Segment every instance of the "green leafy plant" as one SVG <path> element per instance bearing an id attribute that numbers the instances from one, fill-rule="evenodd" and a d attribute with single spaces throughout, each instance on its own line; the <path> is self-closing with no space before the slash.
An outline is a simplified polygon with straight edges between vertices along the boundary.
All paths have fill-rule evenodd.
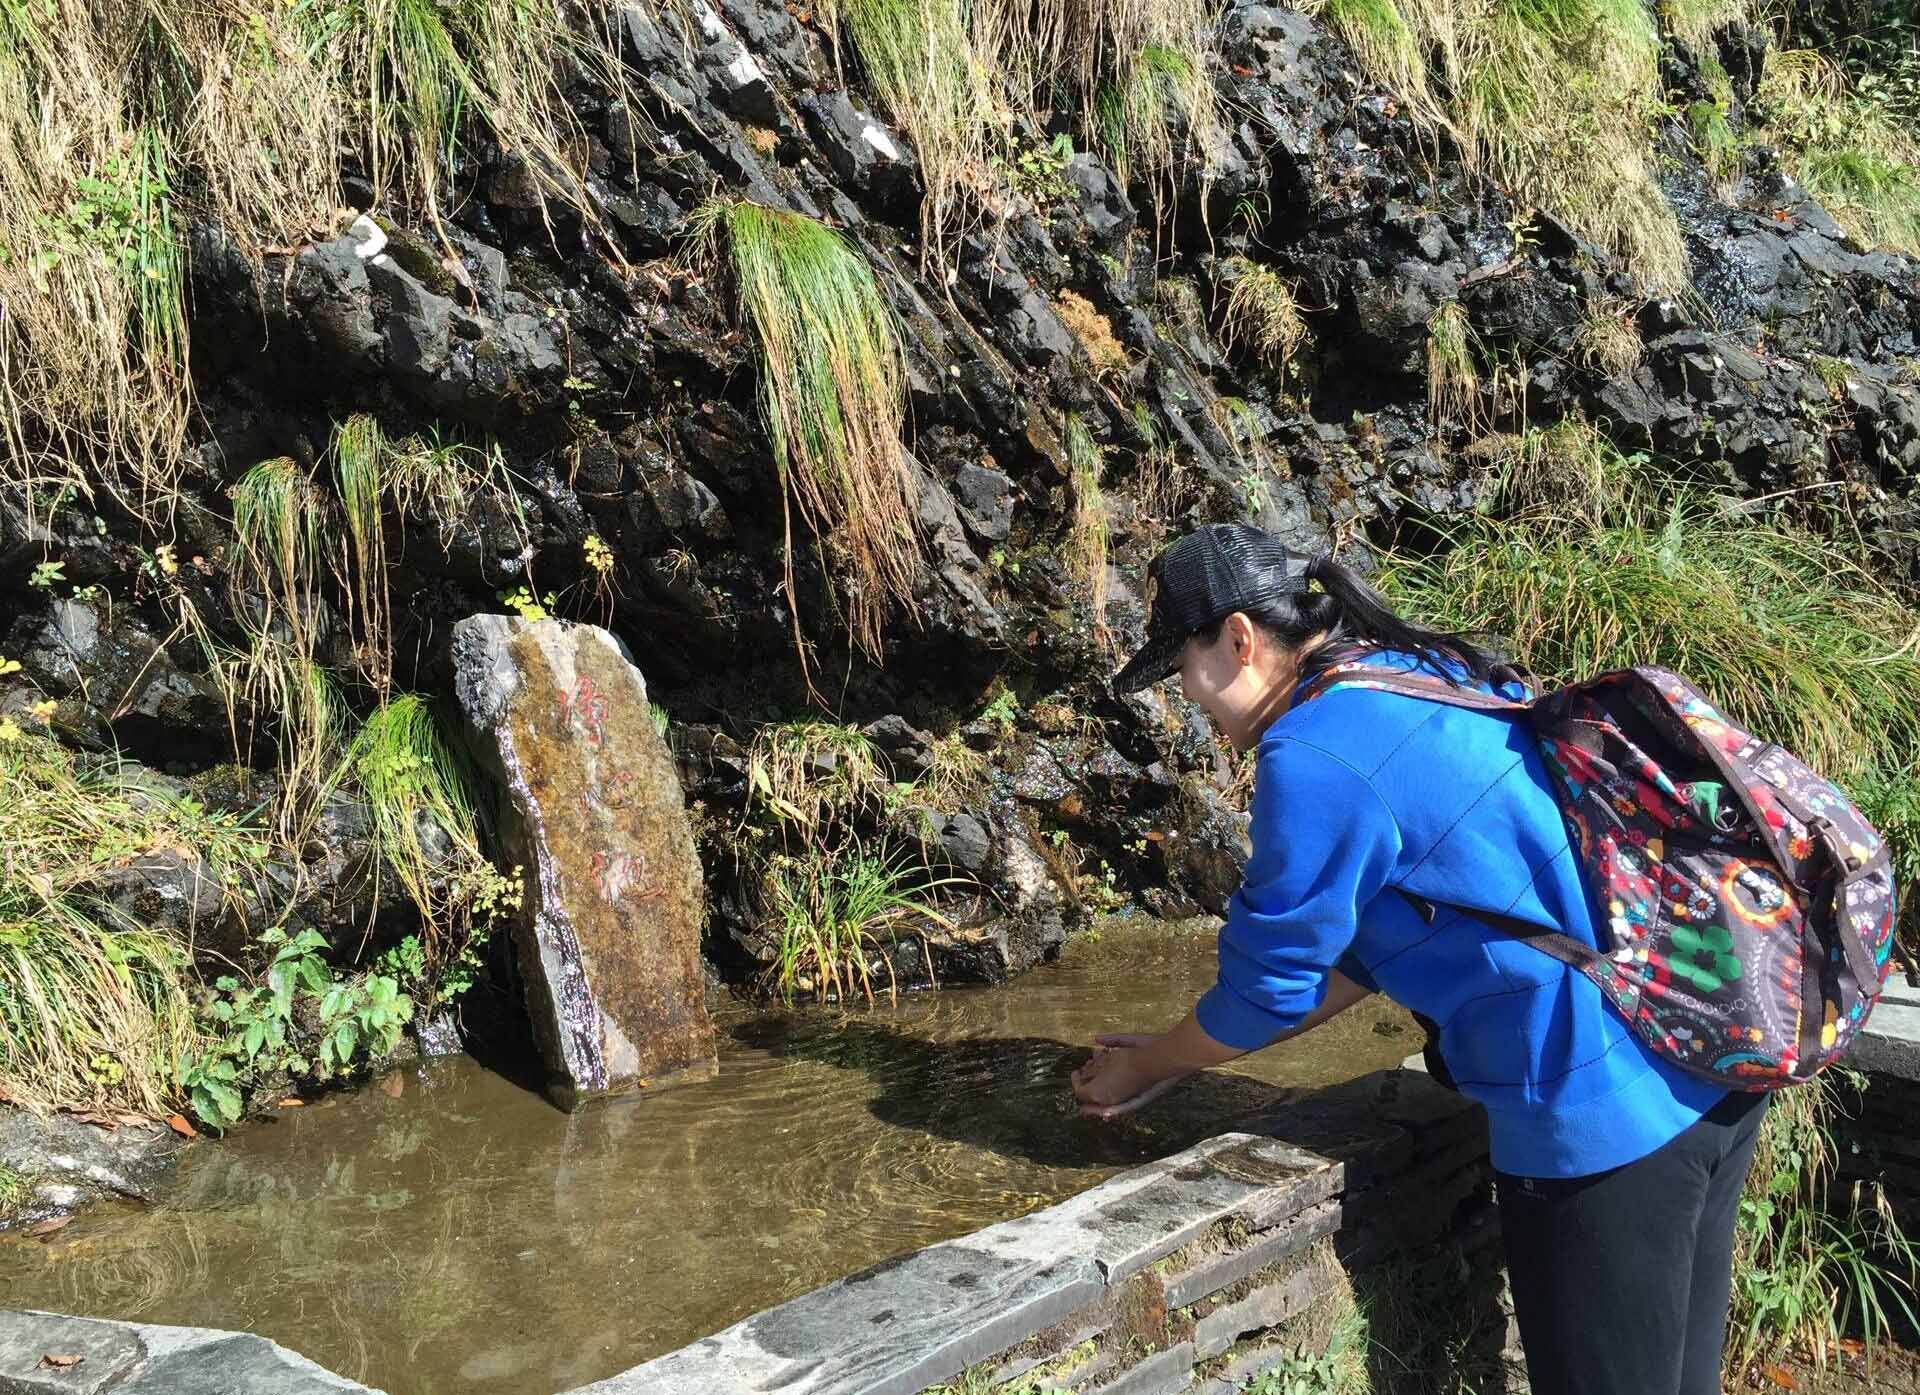
<path id="1" fill-rule="evenodd" d="M 1728 1340 L 1730 1368 L 1744 1372 L 1789 1349 L 1807 1350 L 1822 1364 L 1843 1338 L 1857 1332 L 1869 1350 L 1886 1339 L 1896 1316 L 1911 1328 L 1916 1277 L 1920 1277 L 1920 1251 L 1904 1234 L 1878 1185 L 1841 1190 L 1834 1173 L 1836 1150 L 1833 1129 L 1840 1112 L 1839 1089 L 1829 1077 L 1771 1097 L 1737 1219 L 1733 1298 Z M 1856 1094 L 1867 1082 L 1856 1075 L 1844 1088 Z"/>

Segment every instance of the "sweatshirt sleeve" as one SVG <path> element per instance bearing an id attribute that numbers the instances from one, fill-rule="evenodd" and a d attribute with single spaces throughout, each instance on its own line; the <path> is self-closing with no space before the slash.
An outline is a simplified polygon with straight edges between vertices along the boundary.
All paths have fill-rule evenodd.
<path id="1" fill-rule="evenodd" d="M 1264 1046 L 1307 1016 L 1324 999 L 1329 970 L 1342 960 L 1355 934 L 1358 912 L 1385 887 L 1402 848 L 1397 822 L 1370 782 L 1342 761 L 1314 747 L 1283 738 L 1263 745 L 1259 756 L 1251 818 L 1252 854 L 1241 886 L 1231 899 L 1218 942 L 1219 978 L 1195 1008 L 1200 1027 L 1221 1044 L 1248 1050 Z"/>

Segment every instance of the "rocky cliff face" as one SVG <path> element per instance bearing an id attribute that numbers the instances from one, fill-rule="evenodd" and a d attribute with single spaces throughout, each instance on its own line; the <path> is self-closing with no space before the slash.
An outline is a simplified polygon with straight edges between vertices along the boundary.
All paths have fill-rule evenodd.
<path id="1" fill-rule="evenodd" d="M 1017 118 L 1007 199 L 932 247 L 925 239 L 921 160 L 814 11 L 764 0 L 697 1 L 690 11 L 620 8 L 620 39 L 639 102 L 615 102 L 585 74 L 569 75 L 601 227 L 538 197 L 522 161 L 488 154 L 440 226 L 403 206 L 351 210 L 333 240 L 260 251 L 208 222 L 191 232 L 191 356 L 202 409 L 164 564 L 216 635 L 243 625 L 250 600 L 231 586 L 233 486 L 263 459 L 319 468 L 350 414 L 377 417 L 389 438 L 466 442 L 478 462 L 460 489 L 391 503 L 392 678 L 399 688 L 445 693 L 455 623 L 511 601 L 605 624 L 632 647 L 668 715 L 689 796 L 719 834 L 754 803 L 752 741 L 761 724 L 827 709 L 871 732 L 890 780 L 923 776 L 942 743 L 978 777 L 912 798 L 936 864 L 979 878 L 985 891 L 969 918 L 994 930 L 947 945 L 949 971 L 1000 975 L 1050 951 L 1071 919 L 1126 895 L 1164 912 L 1218 906 L 1236 878 L 1233 771 L 1196 711 L 1163 694 L 1114 699 L 1103 682 L 1144 619 L 1138 588 L 1154 546 L 1193 522 L 1249 515 L 1299 545 L 1358 557 L 1402 523 L 1488 505 L 1492 482 L 1469 445 L 1478 424 L 1510 431 L 1583 414 L 1623 448 L 1672 457 L 1730 493 L 1830 492 L 1910 581 L 1920 579 L 1920 384 L 1920 262 L 1857 245 L 1760 148 L 1712 177 L 1669 122 L 1654 130 L 1662 189 L 1680 217 L 1692 285 L 1658 296 L 1546 209 L 1518 206 L 1362 69 L 1326 27 L 1297 11 L 1235 0 L 1218 16 L 1218 128 L 1164 180 L 1124 182 L 1103 160 L 1054 141 L 1071 123 Z M 855 247 L 899 321 L 918 550 L 909 603 L 888 612 L 878 657 L 852 642 L 836 554 L 791 520 L 758 398 L 757 351 L 725 276 L 687 256 L 694 211 L 717 190 L 823 221 Z M 155 601 L 153 537 L 124 515 L 0 500 L 0 579 L 15 617 L 0 642 L 59 707 L 61 737 L 191 771 L 226 757 L 227 725 L 208 687 L 205 653 Z M 708 837 L 709 957 L 742 976 L 761 958 L 753 902 L 721 835 Z M 1285 278 L 1301 316 L 1284 369 L 1222 320 L 1237 285 L 1264 272 Z M 1430 340 L 1442 310 L 1462 318 L 1494 373 L 1451 412 L 1437 408 Z M 320 586 L 321 663 L 351 672 L 358 622 L 349 587 Z M 1763 40 L 1736 23 L 1715 41 L 1736 117 L 1767 59 Z M 1702 53 L 1669 44 L 1661 78 L 1678 104 L 1703 91 Z M 57 595 L 20 584 L 44 557 L 65 564 Z M 1611 319 L 1613 353 L 1594 352 L 1591 325 Z M 1088 514 L 1106 539 L 1086 568 Z"/>

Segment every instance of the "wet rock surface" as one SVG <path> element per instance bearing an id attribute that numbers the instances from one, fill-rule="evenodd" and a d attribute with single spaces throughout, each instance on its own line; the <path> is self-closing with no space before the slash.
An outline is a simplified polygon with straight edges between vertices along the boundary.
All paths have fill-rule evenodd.
<path id="1" fill-rule="evenodd" d="M 30 1225 L 65 1215 L 98 1198 L 112 1195 L 145 1202 L 158 1201 L 187 1141 L 162 1123 L 102 1117 L 97 1123 L 59 1114 L 40 1117 L 23 1110 L 0 1107 L 0 1165 L 23 1178 L 28 1189 L 25 1199 L 8 1214 L 0 1215 L 0 1227 Z"/>
<path id="2" fill-rule="evenodd" d="M 454 636 L 455 689 L 478 751 L 507 792 L 502 845 L 525 870 L 524 904 L 514 930 L 529 1012 L 554 1097 L 568 1109 L 595 1096 L 704 1076 L 714 1069 L 713 1029 L 705 1010 L 699 947 L 703 888 L 676 770 L 649 712 L 645 682 L 616 639 L 595 627 L 481 614 L 460 622 Z"/>

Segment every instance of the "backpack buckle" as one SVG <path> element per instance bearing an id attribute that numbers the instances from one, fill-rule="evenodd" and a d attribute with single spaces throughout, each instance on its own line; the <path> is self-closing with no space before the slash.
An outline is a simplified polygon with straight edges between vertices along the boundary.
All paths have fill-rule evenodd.
<path id="1" fill-rule="evenodd" d="M 1838 828 L 1825 816 L 1815 816 L 1808 824 L 1809 831 L 1818 838 L 1834 863 L 1845 875 L 1858 871 L 1863 864 L 1861 859 L 1854 855 L 1841 838 Z"/>

